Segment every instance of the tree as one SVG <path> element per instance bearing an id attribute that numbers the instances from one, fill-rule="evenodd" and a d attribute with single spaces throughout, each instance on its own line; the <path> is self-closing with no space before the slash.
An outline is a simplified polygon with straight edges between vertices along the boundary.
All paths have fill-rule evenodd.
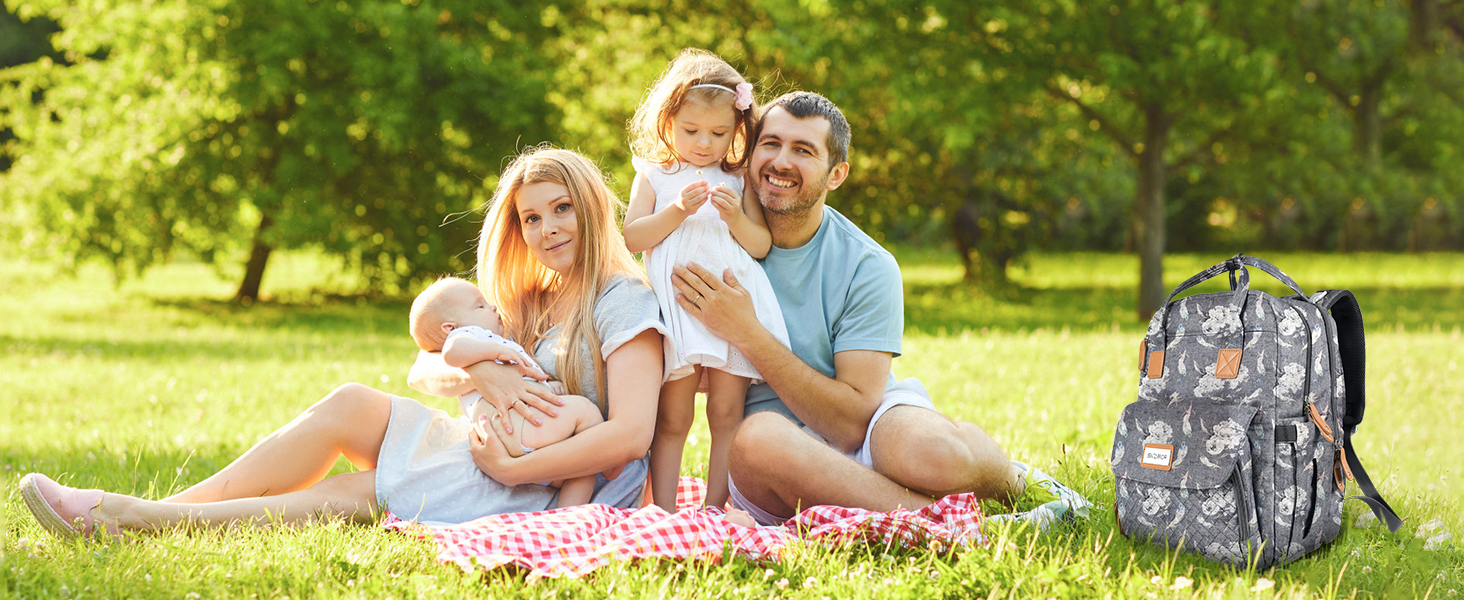
<path id="1" fill-rule="evenodd" d="M 1162 279 L 1162 261 L 1166 240 L 1165 189 L 1172 174 L 1209 155 L 1229 134 L 1235 115 L 1260 102 L 1275 84 L 1276 61 L 1272 53 L 1244 31 L 1231 15 L 1248 14 L 1255 7 L 1231 2 L 1166 2 L 1135 0 L 1105 4 L 1053 0 L 1004 5 L 980 3 L 967 26 L 988 32 L 986 58 L 1023 78 L 1027 84 L 1080 111 L 1094 129 L 1104 134 L 1131 158 L 1136 168 L 1134 237 L 1140 260 L 1138 318 L 1145 319 L 1159 308 L 1167 294 Z"/>
<path id="2" fill-rule="evenodd" d="M 44 57 L 54 60 L 59 58 L 47 39 L 48 35 L 56 31 L 55 23 L 46 18 L 35 18 L 23 20 L 6 6 L 0 5 L 0 70 L 14 66 L 32 62 Z M 15 137 L 7 128 L 0 126 L 0 148 Z M 10 157 L 0 151 L 0 173 L 7 171 L 11 164 Z"/>
<path id="3" fill-rule="evenodd" d="M 168 258 L 181 247 L 213 263 L 237 255 L 245 238 L 251 251 L 237 298 L 254 300 L 272 249 L 314 246 L 343 257 L 379 285 L 398 286 L 434 272 L 466 270 L 472 261 L 461 258 L 473 228 L 464 222 L 438 227 L 449 214 L 471 210 L 485 200 L 484 186 L 515 146 L 547 139 L 557 115 L 544 101 L 548 66 L 534 50 L 546 37 L 537 11 L 521 11 L 507 2 L 430 1 L 352 3 L 218 0 L 158 5 L 116 1 L 96 6 L 41 0 L 21 5 L 21 13 L 53 17 L 63 30 L 53 39 L 71 65 L 46 60 L 6 71 L 0 89 L 0 120 L 19 136 L 8 152 L 19 159 L 0 183 L 0 201 L 31 207 L 28 224 L 50 233 L 33 246 L 55 243 L 72 257 L 101 256 L 111 261 L 119 276 Z M 33 107 L 22 100 L 38 92 L 43 100 Z"/>

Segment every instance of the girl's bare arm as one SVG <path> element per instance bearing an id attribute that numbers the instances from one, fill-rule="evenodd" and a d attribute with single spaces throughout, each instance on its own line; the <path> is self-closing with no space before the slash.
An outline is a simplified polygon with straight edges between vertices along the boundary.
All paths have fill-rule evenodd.
<path id="1" fill-rule="evenodd" d="M 733 238 L 753 257 L 760 259 L 765 257 L 771 247 L 771 234 L 766 224 L 760 203 L 756 198 L 749 182 L 740 199 L 727 188 L 719 188 L 714 197 Z"/>
<path id="2" fill-rule="evenodd" d="M 682 201 L 668 206 L 659 212 L 655 211 L 655 193 L 648 179 L 642 174 L 638 173 L 632 185 L 631 196 L 624 222 L 624 237 L 627 249 L 633 253 L 643 252 L 658 245 L 678 227 L 691 214 L 705 202 L 706 182 L 693 183 L 683 190 Z"/>

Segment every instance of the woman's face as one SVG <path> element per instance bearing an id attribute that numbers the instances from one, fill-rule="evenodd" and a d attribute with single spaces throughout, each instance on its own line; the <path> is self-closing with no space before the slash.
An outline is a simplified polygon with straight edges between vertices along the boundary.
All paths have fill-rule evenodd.
<path id="1" fill-rule="evenodd" d="M 576 212 L 567 188 L 562 184 L 546 181 L 524 185 L 518 191 L 516 205 L 524 241 L 532 255 L 547 268 L 561 274 L 568 274 L 576 263 L 578 230 Z"/>

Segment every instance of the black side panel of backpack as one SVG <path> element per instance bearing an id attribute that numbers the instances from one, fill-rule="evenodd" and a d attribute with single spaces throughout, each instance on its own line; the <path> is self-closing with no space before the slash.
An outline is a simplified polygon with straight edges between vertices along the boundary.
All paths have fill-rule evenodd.
<path id="1" fill-rule="evenodd" d="M 1365 394 L 1365 343 L 1362 317 L 1359 304 L 1352 293 L 1346 290 L 1325 290 L 1318 306 L 1330 312 L 1337 327 L 1337 336 L 1343 372 L 1346 400 L 1346 407 L 1342 425 L 1346 462 L 1364 494 L 1348 498 L 1361 500 L 1368 505 L 1376 516 L 1387 524 L 1391 531 L 1396 532 L 1401 526 L 1402 520 L 1381 496 L 1358 458 L 1351 439 L 1358 424 L 1362 421 L 1366 405 Z"/>
<path id="2" fill-rule="evenodd" d="M 1362 421 L 1366 407 L 1365 388 L 1366 355 L 1363 322 L 1360 307 L 1354 295 L 1349 290 L 1327 290 L 1322 301 L 1322 308 L 1330 311 L 1336 324 L 1346 395 L 1346 408 L 1342 424 L 1345 431 L 1350 435 Z"/>

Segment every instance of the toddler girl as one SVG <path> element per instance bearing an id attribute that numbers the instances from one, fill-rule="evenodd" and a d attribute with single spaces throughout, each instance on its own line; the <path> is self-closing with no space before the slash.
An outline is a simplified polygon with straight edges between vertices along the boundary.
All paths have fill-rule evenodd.
<path id="1" fill-rule="evenodd" d="M 716 337 L 677 304 L 672 269 L 677 264 L 696 263 L 719 275 L 729 268 L 752 296 L 759 321 L 787 346 L 787 329 L 768 279 L 754 258 L 766 256 L 772 242 L 759 203 L 743 183 L 755 113 L 751 86 L 734 68 L 712 53 L 698 50 L 684 50 L 658 79 L 633 118 L 631 135 L 636 173 L 625 223 L 625 241 L 630 252 L 644 252 L 649 281 L 657 296 L 670 340 L 665 346 L 666 381 L 661 391 L 656 430 L 650 452 L 651 493 L 656 504 L 674 512 L 682 450 L 694 416 L 694 395 L 699 390 L 707 392 L 707 415 L 711 441 L 705 505 L 722 506 L 728 499 L 727 459 L 731 436 L 742 417 L 747 388 L 759 375 L 749 361 L 727 342 Z"/>

